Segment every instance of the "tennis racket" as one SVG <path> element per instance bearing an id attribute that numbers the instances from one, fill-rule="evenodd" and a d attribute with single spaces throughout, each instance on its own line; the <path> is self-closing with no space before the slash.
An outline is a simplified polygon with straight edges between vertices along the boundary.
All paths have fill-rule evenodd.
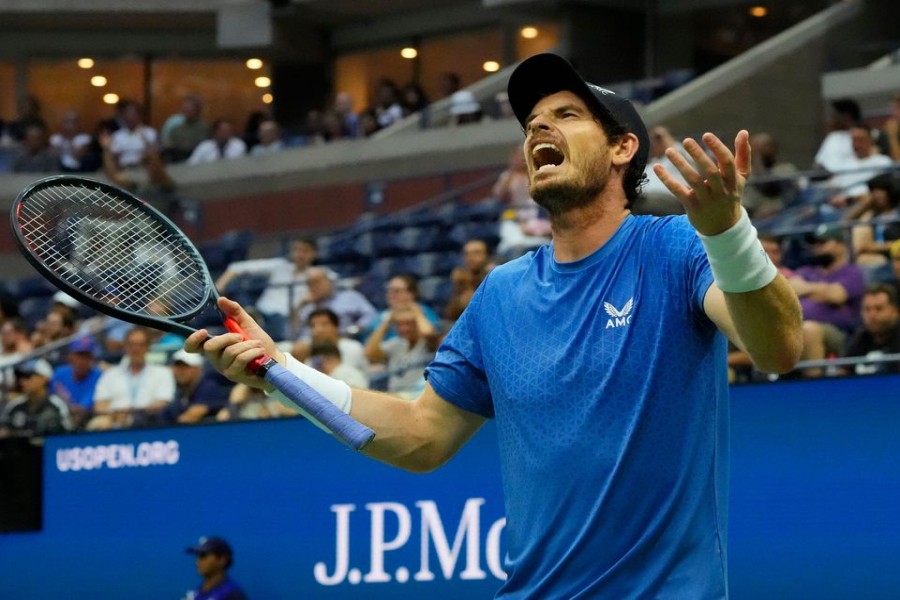
<path id="1" fill-rule="evenodd" d="M 50 282 L 88 306 L 117 319 L 186 336 L 198 330 L 189 324 L 206 311 L 216 310 L 228 331 L 248 336 L 233 319 L 222 314 L 216 303 L 218 296 L 208 270 L 198 250 L 171 221 L 152 207 L 128 193 L 105 183 L 74 176 L 52 176 L 33 183 L 19 194 L 11 210 L 11 226 L 17 245 L 27 260 Z M 270 357 L 262 356 L 249 365 L 248 370 L 262 377 L 353 449 L 359 450 L 374 437 L 374 432 L 356 421 Z"/>

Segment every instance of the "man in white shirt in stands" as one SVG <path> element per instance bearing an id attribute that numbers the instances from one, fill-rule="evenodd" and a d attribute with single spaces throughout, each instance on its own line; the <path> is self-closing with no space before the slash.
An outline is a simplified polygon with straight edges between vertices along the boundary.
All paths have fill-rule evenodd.
<path id="1" fill-rule="evenodd" d="M 118 167 L 123 169 L 140 166 L 143 162 L 146 150 L 157 143 L 157 133 L 153 128 L 143 123 L 142 108 L 137 102 L 127 101 L 122 108 L 122 127 L 113 133 L 110 140 L 110 151 L 114 154 Z"/>
<path id="2" fill-rule="evenodd" d="M 199 143 L 186 162 L 191 165 L 215 162 L 220 160 L 237 158 L 247 155 L 247 150 L 245 142 L 235 135 L 234 125 L 226 119 L 219 119 L 213 123 L 212 129 L 213 133 L 211 138 Z"/>
<path id="3" fill-rule="evenodd" d="M 149 333 L 145 328 L 135 327 L 126 335 L 124 348 L 125 356 L 121 363 L 106 370 L 101 376 L 95 389 L 94 400 L 95 417 L 87 424 L 87 430 L 103 430 L 151 424 L 158 421 L 166 406 L 173 400 L 175 393 L 175 381 L 171 370 L 166 366 L 146 363 L 146 356 L 150 347 Z"/>
<path id="4" fill-rule="evenodd" d="M 216 282 L 216 288 L 220 293 L 224 292 L 231 281 L 240 276 L 251 275 L 268 275 L 267 286 L 255 303 L 256 310 L 266 319 L 275 336 L 283 338 L 286 333 L 287 320 L 291 312 L 291 308 L 307 295 L 308 289 L 306 284 L 308 271 L 315 261 L 317 254 L 316 246 L 313 240 L 299 239 L 292 242 L 290 258 L 282 257 L 241 261 L 230 264 Z M 335 274 L 329 269 L 325 269 L 329 277 L 336 278 Z"/>
<path id="5" fill-rule="evenodd" d="M 832 102 L 831 130 L 824 138 L 815 156 L 815 165 L 832 172 L 842 167 L 840 166 L 853 158 L 853 152 L 849 128 L 860 123 L 862 119 L 861 110 L 857 102 L 851 99 L 840 99 Z"/>
<path id="6" fill-rule="evenodd" d="M 828 180 L 827 185 L 834 191 L 830 202 L 840 207 L 846 206 L 850 200 L 866 195 L 869 191 L 867 182 L 877 175 L 890 169 L 893 163 L 891 158 L 880 153 L 878 147 L 875 143 L 870 129 L 864 125 L 854 125 L 849 129 L 853 154 L 851 158 L 840 164 L 835 165 L 834 175 Z"/>

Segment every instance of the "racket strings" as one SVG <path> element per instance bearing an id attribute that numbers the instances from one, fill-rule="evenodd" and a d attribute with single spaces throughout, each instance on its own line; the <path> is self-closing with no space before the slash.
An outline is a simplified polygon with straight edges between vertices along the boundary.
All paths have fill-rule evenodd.
<path id="1" fill-rule="evenodd" d="M 206 271 L 184 240 L 133 204 L 101 190 L 72 185 L 39 188 L 21 205 L 18 215 L 20 231 L 33 252 L 47 267 L 72 286 L 96 300 L 133 313 L 174 317 L 193 314 L 205 303 L 208 293 Z"/>

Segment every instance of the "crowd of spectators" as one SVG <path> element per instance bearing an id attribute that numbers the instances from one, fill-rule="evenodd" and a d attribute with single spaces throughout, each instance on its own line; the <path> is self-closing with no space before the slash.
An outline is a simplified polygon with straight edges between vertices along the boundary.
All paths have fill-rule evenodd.
<path id="1" fill-rule="evenodd" d="M 835 102 L 834 128 L 804 172 L 780 160 L 776 136 L 762 131 L 752 137 L 754 173 L 745 192 L 746 209 L 755 217 L 765 250 L 799 295 L 804 315 L 804 364 L 787 378 L 900 372 L 900 361 L 881 361 L 881 357 L 900 353 L 900 177 L 896 157 L 900 98 L 880 130 L 859 120 L 852 101 Z M 385 274 L 378 288 L 363 289 L 358 278 L 341 273 L 340 264 L 319 265 L 316 240 L 294 239 L 287 256 L 233 262 L 217 277 L 216 288 L 227 295 L 243 277 L 265 278 L 265 286 L 249 308 L 287 352 L 351 386 L 372 387 L 414 399 L 425 385 L 423 370 L 445 334 L 493 267 L 551 240 L 547 214 L 529 197 L 526 168 L 518 147 L 492 188 L 491 201 L 499 204 L 495 238 L 460 240 L 457 265 L 448 276 L 449 294 L 434 306 L 421 299 L 418 277 L 401 270 Z M 0 435 L 39 435 L 70 430 L 98 430 L 219 420 L 271 418 L 295 415 L 292 410 L 252 388 L 232 384 L 210 369 L 202 357 L 177 351 L 181 343 L 152 330 L 107 321 L 101 329 L 87 325 L 82 308 L 68 296 L 57 294 L 50 310 L 31 327 L 6 303 L 0 316 Z M 159 137 L 141 122 L 139 106 L 124 106 L 121 128 L 101 135 L 101 164 L 115 161 L 116 168 L 149 160 L 163 166 L 168 159 L 204 162 L 247 150 L 227 121 L 217 122 L 213 136 L 203 140 L 200 99 L 186 98 L 180 117 L 165 125 Z M 644 186 L 651 200 L 635 207 L 635 213 L 678 214 L 678 204 L 650 179 Z M 728 359 L 735 382 L 762 379 L 741 350 L 733 347 Z M 277 151 L 278 125 L 263 118 L 250 153 Z M 652 129 L 652 161 L 663 161 L 665 149 L 680 147 L 677 137 L 663 126 Z M 91 143 L 80 137 L 73 116 L 71 128 L 60 133 L 68 142 L 68 161 L 82 160 Z M 385 85 L 372 119 L 389 119 L 403 111 L 394 108 L 391 86 Z M 420 90 L 406 89 L 403 98 L 425 102 Z M 366 119 L 344 119 L 352 113 L 344 112 L 340 122 L 362 124 Z M 851 365 L 832 359 L 863 357 Z M 335 105 L 350 106 L 349 98 L 340 97 Z M 165 186 L 162 174 L 156 183 Z"/>
<path id="2" fill-rule="evenodd" d="M 159 131 L 144 122 L 145 116 L 140 104 L 131 100 L 121 100 L 115 107 L 114 115 L 96 124 L 92 131 L 87 130 L 75 111 L 66 111 L 58 124 L 45 120 L 39 98 L 27 97 L 18 108 L 17 118 L 7 123 L 0 121 L 0 148 L 13 155 L 7 170 L 20 173 L 41 173 L 64 172 L 87 173 L 103 170 L 108 173 L 146 165 L 149 153 L 157 153 L 164 164 L 186 163 L 192 165 L 250 156 L 271 154 L 290 146 L 315 145 L 335 140 L 366 137 L 412 114 L 424 112 L 433 100 L 452 96 L 451 124 L 460 124 L 480 121 L 486 113 L 470 91 L 460 90 L 460 77 L 451 71 L 441 74 L 438 97 L 430 99 L 419 84 L 411 81 L 402 86 L 385 77 L 377 82 L 371 105 L 358 112 L 354 110 L 354 98 L 347 92 L 338 92 L 327 106 L 309 111 L 303 123 L 289 132 L 267 111 L 256 111 L 249 115 L 240 131 L 237 123 L 222 117 L 205 115 L 203 99 L 194 93 L 183 97 L 179 110 L 165 119 Z M 104 151 L 109 153 L 112 160 L 104 164 Z"/>

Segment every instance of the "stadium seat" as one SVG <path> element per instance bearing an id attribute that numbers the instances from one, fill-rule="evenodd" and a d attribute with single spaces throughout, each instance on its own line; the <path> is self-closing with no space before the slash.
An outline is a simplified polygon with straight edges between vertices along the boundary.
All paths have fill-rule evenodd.
<path id="1" fill-rule="evenodd" d="M 453 285 L 451 280 L 446 277 L 429 277 L 419 281 L 419 293 L 422 301 L 431 306 L 440 313 L 448 301 L 452 292 Z"/>
<path id="2" fill-rule="evenodd" d="M 244 260 L 247 258 L 250 246 L 253 240 L 253 233 L 248 230 L 233 230 L 225 233 L 218 239 L 217 245 L 225 251 L 229 258 L 229 262 L 234 262 Z"/>
<path id="3" fill-rule="evenodd" d="M 38 321 L 47 315 L 53 303 L 52 297 L 48 296 L 35 296 L 22 299 L 19 303 L 19 316 L 23 319 L 30 330 L 34 328 Z"/>
<path id="4" fill-rule="evenodd" d="M 59 289 L 42 277 L 28 277 L 10 281 L 7 285 L 7 290 L 12 298 L 19 301 L 30 298 L 52 296 Z"/>
<path id="5" fill-rule="evenodd" d="M 466 220 L 473 222 L 490 222 L 499 220 L 505 208 L 505 203 L 500 200 L 492 198 L 489 198 L 468 206 L 464 210 Z"/>

